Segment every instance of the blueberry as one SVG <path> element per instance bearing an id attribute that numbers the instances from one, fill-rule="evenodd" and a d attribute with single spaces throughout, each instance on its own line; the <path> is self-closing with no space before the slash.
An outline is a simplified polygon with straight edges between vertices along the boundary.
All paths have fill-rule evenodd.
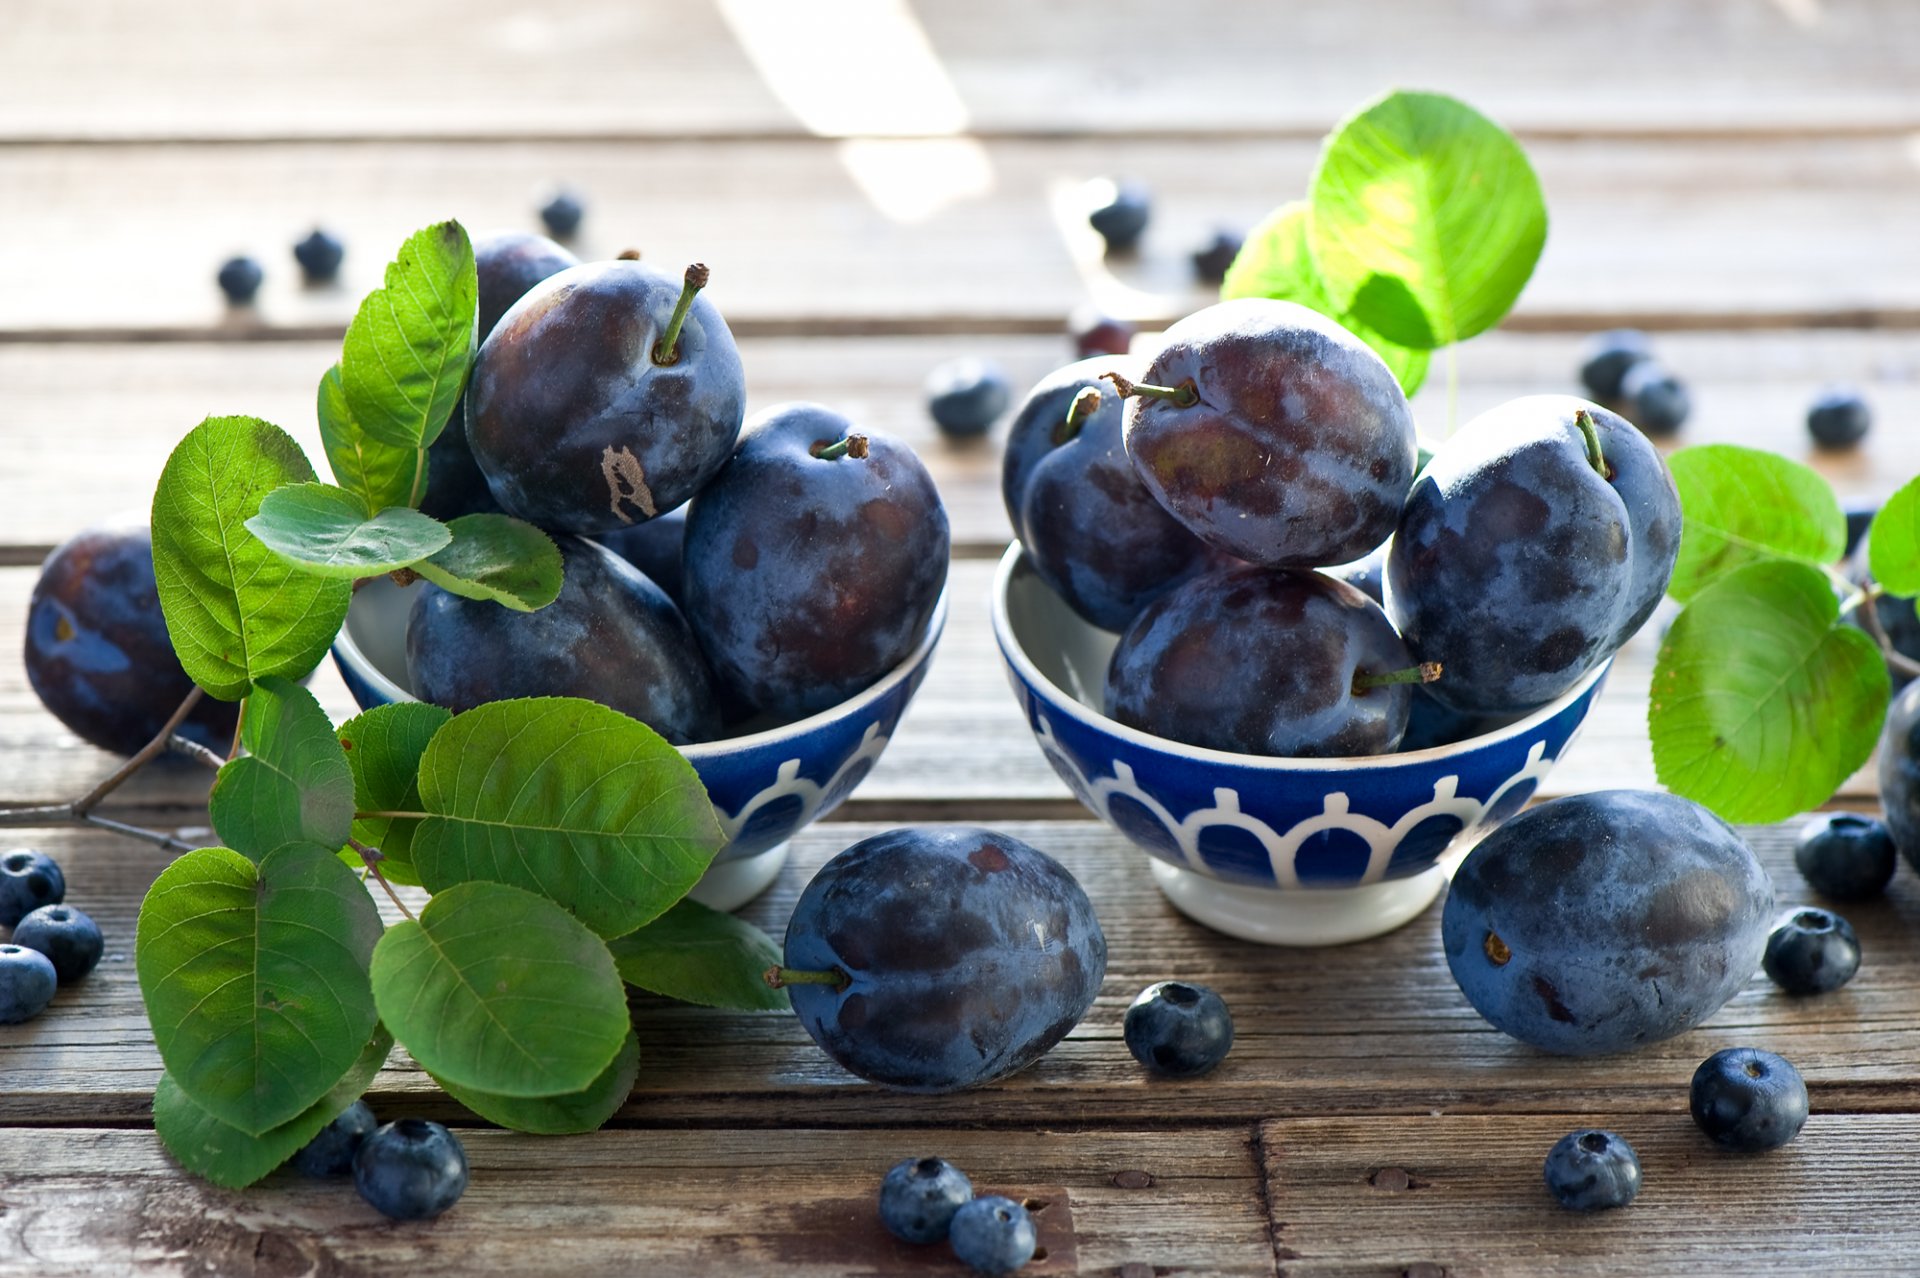
<path id="1" fill-rule="evenodd" d="M 1796 911 L 1769 935 L 1762 962 L 1768 977 L 1789 994 L 1808 995 L 1830 992 L 1847 983 L 1859 969 L 1861 954 L 1855 931 L 1845 918 L 1825 910 L 1809 907 Z"/>
<path id="2" fill-rule="evenodd" d="M 976 359 L 959 359 L 940 364 L 929 376 L 926 387 L 929 411 L 937 426 L 948 435 L 963 437 L 984 434 L 1007 409 L 1011 396 L 1011 388 L 1006 375 L 998 366 Z"/>
<path id="3" fill-rule="evenodd" d="M 20 1023 L 37 1016 L 51 1001 L 58 983 L 57 974 L 51 961 L 39 951 L 15 944 L 0 944 L 0 1024 Z"/>
<path id="4" fill-rule="evenodd" d="M 1720 1146 L 1744 1152 L 1757 1152 L 1776 1148 L 1795 1138 L 1808 1117 L 1810 1099 L 1799 1071 L 1781 1056 L 1753 1048 L 1731 1048 L 1716 1052 L 1697 1068 L 1690 1087 L 1690 1111 L 1697 1126 Z"/>
<path id="5" fill-rule="evenodd" d="M 1176 981 L 1162 981 L 1149 986 L 1133 1001 L 1124 1017 L 1124 1038 L 1130 1052 L 1139 1063 L 1155 1073 L 1177 1078 L 1195 1077 L 1211 1071 L 1224 1059 L 1233 1042 L 1233 1022 L 1226 1004 L 1213 989 Z"/>
<path id="6" fill-rule="evenodd" d="M 1690 396 L 1684 384 L 1663 366 L 1652 360 L 1644 360 L 1634 364 L 1622 380 L 1621 397 L 1631 420 L 1648 436 L 1662 437 L 1674 434 L 1686 420 L 1690 411 Z"/>
<path id="7" fill-rule="evenodd" d="M 388 1218 L 404 1220 L 426 1219 L 440 1215 L 460 1198 L 468 1182 L 468 1163 L 460 1142 L 442 1124 L 408 1118 L 382 1126 L 363 1139 L 353 1161 L 354 1184 L 363 1199 Z"/>
<path id="8" fill-rule="evenodd" d="M 1241 250 L 1244 238 L 1228 230 L 1218 229 L 1204 245 L 1192 252 L 1191 259 L 1196 278 L 1204 283 L 1217 286 L 1223 282 L 1228 270 Z"/>
<path id="9" fill-rule="evenodd" d="M 53 964 L 60 984 L 65 985 L 83 978 L 97 965 L 103 951 L 103 941 L 99 928 L 89 916 L 74 908 L 60 904 L 42 906 L 29 912 L 14 929 L 13 942 L 46 955 Z"/>
<path id="10" fill-rule="evenodd" d="M 27 914 L 43 906 L 62 903 L 65 891 L 64 876 L 58 864 L 42 852 L 26 848 L 16 848 L 0 856 L 0 926 L 11 927 L 18 925 Z"/>
<path id="11" fill-rule="evenodd" d="M 1069 318 L 1067 327 L 1078 358 L 1083 359 L 1101 355 L 1126 355 L 1137 330 L 1135 325 L 1125 320 L 1108 315 L 1091 307 L 1085 306 L 1076 309 Z"/>
<path id="12" fill-rule="evenodd" d="M 344 257 L 345 248 L 340 239 L 321 228 L 316 228 L 306 238 L 293 245 L 293 254 L 308 283 L 323 283 L 331 281 L 336 277 Z"/>
<path id="13" fill-rule="evenodd" d="M 1578 1211 L 1596 1211 L 1627 1206 L 1636 1196 L 1641 1186 L 1641 1167 L 1636 1153 L 1630 1144 L 1613 1132 L 1595 1129 L 1570 1132 L 1555 1144 L 1544 1161 L 1543 1172 L 1546 1185 L 1563 1207 Z"/>
<path id="14" fill-rule="evenodd" d="M 1795 846 L 1795 863 L 1806 880 L 1819 894 L 1837 900 L 1857 900 L 1883 893 L 1896 870 L 1896 848 L 1887 826 L 1877 819 L 1853 813 L 1830 813 L 1813 816 L 1802 828 Z"/>
<path id="15" fill-rule="evenodd" d="M 1016 1272 L 1031 1259 L 1037 1247 L 1037 1236 L 1031 1217 L 1023 1205 L 1008 1198 L 995 1195 L 975 1199 L 959 1209 L 951 1221 L 950 1238 L 955 1256 L 981 1274 L 1002 1275 Z"/>
<path id="16" fill-rule="evenodd" d="M 225 262 L 220 268 L 216 277 L 218 285 L 230 303 L 237 306 L 246 305 L 252 301 L 264 278 L 264 271 L 258 262 L 250 256 L 237 256 Z"/>
<path id="17" fill-rule="evenodd" d="M 336 1117 L 293 1157 L 292 1164 L 304 1175 L 318 1178 L 349 1174 L 354 1170 L 355 1156 L 369 1134 L 375 1130 L 377 1122 L 369 1106 L 363 1101 L 356 1101 Z"/>
<path id="18" fill-rule="evenodd" d="M 1645 333 L 1632 329 L 1617 329 L 1598 334 L 1588 342 L 1579 377 L 1591 396 L 1602 401 L 1610 401 L 1620 398 L 1622 381 L 1633 364 L 1651 357 L 1651 347 Z"/>
<path id="19" fill-rule="evenodd" d="M 1853 387 L 1836 385 L 1824 389 L 1808 410 L 1807 427 L 1817 445 L 1826 448 L 1844 448 L 1857 443 L 1867 434 L 1871 424 L 1871 412 L 1862 393 Z"/>
<path id="20" fill-rule="evenodd" d="M 903 1160 L 887 1172 L 879 1192 L 879 1212 L 882 1223 L 894 1235 L 909 1243 L 928 1244 L 946 1239 L 955 1213 L 973 1198 L 973 1186 L 966 1175 L 941 1158 L 927 1157 Z"/>
<path id="21" fill-rule="evenodd" d="M 1087 186 L 1093 206 L 1088 215 L 1090 224 L 1102 237 L 1109 253 L 1126 253 L 1135 249 L 1150 219 L 1150 195 L 1143 185 L 1127 180 L 1098 179 Z"/>
<path id="22" fill-rule="evenodd" d="M 569 188 L 559 188 L 539 207 L 539 214 L 550 235 L 559 240 L 569 239 L 579 230 L 586 209 L 579 193 Z"/>

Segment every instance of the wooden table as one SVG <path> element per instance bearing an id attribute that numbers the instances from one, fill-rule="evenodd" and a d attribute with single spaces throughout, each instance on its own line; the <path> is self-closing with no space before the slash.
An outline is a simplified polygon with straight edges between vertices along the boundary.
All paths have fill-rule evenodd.
<path id="1" fill-rule="evenodd" d="M 317 459 L 311 393 L 355 304 L 406 231 L 452 213 L 476 228 L 530 224 L 530 188 L 563 177 L 590 195 L 583 256 L 639 244 L 652 261 L 711 263 L 714 297 L 740 334 L 753 405 L 815 397 L 914 442 L 937 475 L 954 520 L 953 615 L 932 675 L 880 766 L 838 814 L 801 835 L 779 883 L 744 913 L 777 934 L 806 877 L 855 838 L 907 820 L 995 824 L 1060 856 L 1092 894 L 1113 947 L 1105 988 L 1088 1019 L 1040 1064 L 992 1089 L 935 1100 L 876 1091 L 832 1066 L 792 1019 L 636 1002 L 643 1071 L 630 1103 L 596 1136 L 544 1140 L 486 1128 L 397 1053 L 369 1094 L 382 1117 L 421 1114 L 459 1125 L 474 1169 L 467 1197 L 431 1226 L 386 1223 L 345 1188 L 278 1173 L 243 1194 L 211 1188 L 172 1165 L 150 1130 L 156 1059 L 129 958 L 136 907 L 165 856 L 103 835 L 32 831 L 109 937 L 103 966 L 34 1023 L 0 1029 L 0 1273 L 955 1274 L 957 1262 L 891 1242 L 871 1210 L 878 1176 L 899 1157 L 936 1152 L 1038 1207 L 1046 1275 L 1913 1272 L 1910 1142 L 1920 1137 L 1920 884 L 1904 870 L 1886 899 L 1850 909 L 1868 957 L 1859 978 L 1834 996 L 1794 1001 L 1757 979 L 1701 1029 L 1626 1058 L 1550 1059 L 1493 1032 L 1458 995 L 1439 952 L 1437 907 L 1389 938 L 1327 951 L 1272 950 L 1220 938 L 1173 912 L 1139 854 L 1083 813 L 1046 766 L 1006 692 L 987 626 L 986 581 L 1009 532 L 997 495 L 998 445 L 953 446 L 930 430 L 919 385 L 935 362 L 961 353 L 997 358 L 1024 384 L 1067 358 L 1061 317 L 1085 298 L 1153 322 L 1199 306 L 1184 254 L 1216 222 L 1244 225 L 1303 188 L 1323 129 L 1388 83 L 1456 91 L 1520 132 L 1543 178 L 1554 222 L 1539 273 L 1507 326 L 1459 351 L 1461 418 L 1518 393 L 1571 390 L 1581 336 L 1616 322 L 1647 324 L 1697 400 L 1682 442 L 1734 439 L 1808 457 L 1801 413 L 1822 381 L 1864 383 L 1880 423 L 1861 450 L 1811 458 L 1847 494 L 1883 494 L 1920 468 L 1920 246 L 1920 10 L 1902 0 L 1501 0 L 1264 6 L 1221 0 L 859 5 L 832 19 L 774 0 L 701 5 L 338 0 L 326 6 L 14 0 L 0 60 L 0 803 L 69 799 L 112 765 L 40 710 L 16 657 L 35 566 L 51 545 L 104 514 L 144 506 L 169 447 L 207 412 L 251 412 L 291 428 Z M 1739 1043 L 1782 1051 L 1808 1077 L 1815 1115 L 1793 1145 L 1759 1159 L 1717 1155 L 1688 1123 L 1684 1088 L 1700 1058 Z M 1146 1079 L 1119 1042 L 1122 1010 L 1145 983 L 1175 976 L 1215 985 L 1236 1011 L 1236 1050 L 1213 1077 L 1183 1085 Z M 1550 793 L 1654 784 L 1643 719 L 1651 645 L 1633 643 Z M 1641 1149 L 1647 1188 L 1632 1209 L 1594 1219 L 1560 1212 L 1540 1187 L 1539 1160 L 1562 1132 L 1610 1125 Z M 1076 181 L 1115 171 L 1149 180 L 1159 200 L 1143 258 L 1109 269 L 1067 208 Z M 204 825 L 204 775 L 158 767 L 114 798 L 127 820 Z M 302 290 L 285 248 L 318 218 L 350 244 L 340 287 Z M 270 269 L 257 310 L 228 314 L 210 284 L 218 260 L 247 249 Z M 1791 825 L 1746 830 L 1787 905 L 1809 899 L 1790 861 Z M 1414 405 L 1425 430 L 1447 428 L 1443 376 Z M 328 666 L 313 685 L 336 719 L 353 706 Z M 1863 772 L 1834 802 L 1872 808 L 1873 776 Z"/>

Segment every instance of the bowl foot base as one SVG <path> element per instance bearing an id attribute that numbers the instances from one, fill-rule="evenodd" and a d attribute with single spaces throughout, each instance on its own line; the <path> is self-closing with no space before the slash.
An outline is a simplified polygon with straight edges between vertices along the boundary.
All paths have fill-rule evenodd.
<path id="1" fill-rule="evenodd" d="M 1154 859 L 1149 863 L 1158 886 L 1175 907 L 1194 920 L 1227 935 L 1264 944 L 1300 947 L 1337 945 L 1372 938 L 1400 928 L 1426 910 L 1446 883 L 1446 873 L 1438 866 L 1417 875 L 1361 887 L 1321 890 L 1281 891 L 1230 884 Z"/>
<path id="2" fill-rule="evenodd" d="M 715 910 L 730 912 L 759 896 L 773 883 L 788 859 L 789 843 L 783 842 L 766 851 L 749 857 L 714 863 L 689 894 L 690 898 Z"/>

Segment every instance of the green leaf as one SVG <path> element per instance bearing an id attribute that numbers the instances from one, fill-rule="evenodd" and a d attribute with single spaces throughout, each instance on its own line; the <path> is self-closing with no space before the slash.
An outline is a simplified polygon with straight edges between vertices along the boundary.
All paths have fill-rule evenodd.
<path id="1" fill-rule="evenodd" d="M 1889 695 L 1889 679 L 1878 647 L 1862 631 L 1841 623 L 1832 587 L 1822 571 L 1795 563 L 1768 560 L 1740 568 L 1701 591 L 1674 621 L 1657 659 L 1648 708 L 1656 777 L 1673 792 L 1702 803 L 1730 822 L 1771 823 L 1819 805 L 1868 759 L 1876 743 Z"/>
<path id="2" fill-rule="evenodd" d="M 1769 559 L 1785 559 L 1819 567 L 1836 561 L 1845 550 L 1845 517 L 1827 482 L 1810 468 L 1771 452 L 1723 443 L 1680 449 L 1667 459 L 1681 501 L 1683 528 L 1680 551 L 1667 593 L 1684 603 L 1718 579 L 1749 564 Z"/>
<path id="3" fill-rule="evenodd" d="M 419 763 L 433 735 L 453 717 L 446 709 L 419 702 L 403 702 L 375 707 L 341 725 L 337 735 L 352 773 L 354 800 L 357 811 L 421 811 L 418 779 Z M 415 819 L 368 817 L 353 821 L 353 838 L 382 852 L 381 873 L 391 882 L 417 885 L 420 881 L 412 863 L 412 841 L 419 824 Z M 356 869 L 363 863 L 359 854 L 350 848 L 340 852 L 342 860 Z"/>
<path id="4" fill-rule="evenodd" d="M 475 882 L 436 893 L 417 921 L 402 921 L 383 935 L 373 955 L 372 982 L 381 1018 L 426 1071 L 452 1084 L 505 1097 L 561 1097 L 588 1089 L 615 1058 L 630 1029 L 624 990 L 604 943 L 554 903 L 505 884 Z"/>
<path id="5" fill-rule="evenodd" d="M 613 1061 L 585 1090 L 567 1095 L 537 1098 L 503 1097 L 435 1079 L 454 1099 L 488 1121 L 516 1131 L 552 1135 L 584 1133 L 598 1130 L 629 1098 L 637 1075 L 639 1059 L 638 1037 L 631 1029 Z"/>
<path id="6" fill-rule="evenodd" d="M 1373 102 L 1345 121 L 1328 140 L 1313 178 L 1307 236 L 1313 260 L 1334 306 L 1399 344 L 1430 350 L 1466 339 L 1498 323 L 1511 309 L 1535 267 L 1546 238 L 1547 214 L 1539 183 L 1522 148 L 1506 131 L 1458 99 L 1435 93 L 1397 91 Z"/>
<path id="7" fill-rule="evenodd" d="M 647 926 L 608 943 L 619 972 L 628 983 L 653 993 L 699 1005 L 744 1010 L 782 1010 L 791 1006 L 786 992 L 768 987 L 763 973 L 783 962 L 781 948 L 764 932 L 747 921 L 684 899 Z"/>
<path id="8" fill-rule="evenodd" d="M 306 1146 L 324 1128 L 362 1096 L 386 1060 L 393 1041 L 391 1035 L 376 1024 L 374 1035 L 348 1072 L 322 1098 L 292 1120 L 253 1136 L 216 1118 L 184 1093 L 169 1073 L 163 1071 L 156 1086 L 153 1107 L 154 1130 L 173 1157 L 189 1171 L 217 1185 L 238 1190 L 258 1181 Z"/>
<path id="9" fill-rule="evenodd" d="M 1306 233 L 1308 206 L 1298 201 L 1283 205 L 1253 230 L 1229 269 L 1222 286 L 1222 299 L 1264 297 L 1294 302 L 1336 320 L 1370 346 L 1389 367 L 1410 398 L 1425 380 L 1430 362 L 1429 352 L 1396 344 L 1335 307 L 1317 273 L 1307 249 Z"/>
<path id="10" fill-rule="evenodd" d="M 241 727 L 242 743 L 250 753 L 221 767 L 209 799 L 210 817 L 222 843 L 257 862 L 285 846 L 310 847 L 331 855 L 343 845 L 351 831 L 355 799 L 352 773 L 327 715 L 307 688 L 278 677 L 263 678 L 247 703 Z"/>
<path id="11" fill-rule="evenodd" d="M 645 724 L 592 702 L 568 697 L 494 701 L 458 715 L 434 737 L 421 762 L 420 791 L 424 810 L 433 814 L 414 835 L 413 860 L 424 884 L 434 892 L 476 879 L 513 884 L 557 902 L 602 936 L 624 936 L 659 916 L 695 885 L 725 840 L 699 777 L 681 754 Z"/>
<path id="12" fill-rule="evenodd" d="M 1898 596 L 1920 595 L 1920 476 L 1898 489 L 1883 505 L 1871 522 L 1868 545 L 1869 568 L 1873 580 L 1889 593 Z"/>
<path id="13" fill-rule="evenodd" d="M 153 556 L 158 593 L 171 641 L 188 675 L 211 695 L 228 701 L 244 697 L 255 681 L 270 674 L 302 678 L 319 662 L 343 622 L 351 596 L 351 582 L 317 576 L 280 559 L 245 528 L 268 492 L 284 484 L 312 481 L 315 475 L 295 442 L 280 429 L 254 417 L 207 418 L 176 447 L 163 470 L 152 505 Z"/>
<path id="14" fill-rule="evenodd" d="M 341 364 L 343 386 L 353 420 L 372 438 L 395 448 L 419 449 L 431 444 L 443 429 L 463 389 L 477 335 L 477 278 L 472 247 L 465 229 L 455 220 L 424 228 L 409 238 L 386 269 L 384 287 L 366 296 L 346 333 Z"/>
<path id="15" fill-rule="evenodd" d="M 283 486 L 266 495 L 256 516 L 246 521 L 245 527 L 273 552 L 313 573 L 350 579 L 382 575 L 406 566 L 447 546 L 453 537 L 446 525 L 407 506 L 391 506 L 369 516 L 358 497 L 342 488 L 315 482 Z"/>
<path id="16" fill-rule="evenodd" d="M 340 364 L 334 364 L 323 377 L 319 387 L 317 408 L 320 437 L 337 483 L 359 497 L 366 513 L 372 514 L 391 506 L 417 506 L 426 486 L 426 458 L 423 449 L 393 446 L 371 437 L 354 422 L 341 378 Z"/>
<path id="17" fill-rule="evenodd" d="M 287 847 L 256 864 L 226 848 L 205 848 L 185 854 L 159 875 L 143 902 L 136 931 L 136 969 L 159 1055 L 180 1089 L 215 1118 L 254 1136 L 292 1120 L 326 1095 L 352 1066 L 373 1034 L 376 1016 L 367 968 L 382 927 L 374 904 L 357 878 L 328 851 Z"/>
<path id="18" fill-rule="evenodd" d="M 448 523 L 453 539 L 445 548 L 412 566 L 418 573 L 443 589 L 466 598 L 493 601 L 518 611 L 534 611 L 552 602 L 561 587 L 563 568 L 559 549 L 545 532 L 523 521 L 493 512 L 459 516 Z"/>

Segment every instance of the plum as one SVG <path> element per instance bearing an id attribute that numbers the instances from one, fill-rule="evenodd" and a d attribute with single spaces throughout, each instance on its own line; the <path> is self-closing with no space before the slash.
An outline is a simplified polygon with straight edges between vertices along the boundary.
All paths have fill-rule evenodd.
<path id="1" fill-rule="evenodd" d="M 984 828 L 901 828 L 863 839 L 828 861 L 802 891 L 785 934 L 784 965 L 768 978 L 790 988 L 794 1011 L 819 1046 L 855 1075 L 893 1088 L 918 1092 L 948 1092 L 998 1079 L 1027 1066 L 1065 1037 L 1090 1008 L 1104 976 L 1107 944 L 1091 903 L 1074 877 L 1054 859 L 1026 843 Z"/>
<path id="2" fill-rule="evenodd" d="M 644 521 L 683 503 L 720 470 L 737 437 L 744 417 L 744 377 L 734 341 L 718 310 L 699 293 L 709 278 L 705 266 L 688 267 L 683 283 L 632 259 L 573 266 L 541 281 L 507 310 L 480 348 L 467 390 L 466 430 L 473 455 L 502 509 L 542 527 L 591 535 Z"/>
<path id="3" fill-rule="evenodd" d="M 679 606 L 684 608 L 685 594 L 684 548 L 687 512 L 684 505 L 645 522 L 598 535 L 594 540 L 629 562 L 661 588 Z"/>
<path id="4" fill-rule="evenodd" d="M 1878 781 L 1885 823 L 1895 845 L 1909 865 L 1920 871 L 1920 681 L 1913 681 L 1895 697 L 1888 709 L 1879 744 Z"/>
<path id="5" fill-rule="evenodd" d="M 1384 607 L 1384 578 L 1386 561 L 1391 545 L 1391 538 L 1364 556 L 1345 564 L 1335 565 L 1324 569 L 1324 574 L 1353 586 Z"/>
<path id="6" fill-rule="evenodd" d="M 1216 553 L 1179 523 L 1144 489 L 1121 443 L 1123 405 L 1100 378 L 1103 373 L 1133 367 L 1126 358 L 1102 357 L 1074 363 L 1043 378 L 1028 394 L 1011 426 L 1003 458 L 1002 491 L 1013 527 L 1039 575 L 1083 618 L 1107 630 L 1121 630 L 1152 600 L 1211 565 Z"/>
<path id="7" fill-rule="evenodd" d="M 1453 879 L 1442 921 L 1442 943 L 1454 978 L 1473 1007 L 1501 1031 L 1549 1052 L 1580 1055 L 1632 1050 L 1675 1035 L 1706 1019 L 1746 984 L 1758 966 L 1774 916 L 1771 880 L 1737 833 L 1710 811 L 1674 794 L 1620 790 L 1561 797 L 1520 814 L 1488 836 L 1466 857 Z"/>
<path id="8" fill-rule="evenodd" d="M 557 537 L 564 570 L 563 586 L 554 602 L 534 612 L 515 612 L 492 602 L 459 597 L 428 583 L 412 603 L 406 638 L 407 669 L 415 696 L 458 713 L 488 701 L 517 697 L 574 696 L 593 700 L 642 721 L 676 745 L 705 740 L 717 734 L 720 722 L 709 670 L 682 615 L 661 589 L 623 559 L 585 538 Z"/>
<path id="9" fill-rule="evenodd" d="M 1114 381 L 1126 397 L 1125 447 L 1149 492 L 1196 534 L 1238 559 L 1268 567 L 1317 567 L 1345 563 L 1366 554 L 1391 534 L 1415 472 L 1417 449 L 1413 420 L 1398 382 L 1374 351 L 1336 323 L 1300 305 L 1267 299 L 1241 299 L 1208 307 L 1172 325 L 1140 384 Z"/>
<path id="10" fill-rule="evenodd" d="M 1476 714 L 1512 714 L 1536 708 L 1568 690 L 1637 631 L 1664 595 L 1679 549 L 1682 517 L 1677 491 L 1658 452 L 1640 431 L 1615 414 L 1572 396 L 1518 398 L 1479 416 L 1448 441 L 1411 488 L 1387 563 L 1388 610 L 1416 657 L 1443 664 L 1446 674 L 1430 691 L 1455 710 Z"/>
<path id="11" fill-rule="evenodd" d="M 948 520 L 933 480 L 911 449 L 887 436 L 858 430 L 844 416 L 817 404 L 793 403 L 770 406 L 748 426 L 726 466 L 689 507 L 684 551 L 688 619 L 720 678 L 730 691 L 757 709 L 788 717 L 805 716 L 839 703 L 873 683 L 907 657 L 922 640 L 946 579 L 950 548 Z"/>
<path id="12" fill-rule="evenodd" d="M 1423 676 L 1381 609 L 1357 589 L 1320 574 L 1244 567 L 1213 570 L 1186 583 L 1145 608 L 1123 635 L 1109 665 L 1105 688 L 1106 713 L 1119 722 L 1170 740 L 1229 752 L 1290 757 L 1358 756 L 1394 750 L 1407 726 L 1412 680 Z"/>
<path id="13" fill-rule="evenodd" d="M 28 682 L 48 710 L 78 736 L 107 750 L 131 755 L 154 738 L 193 687 L 171 644 L 157 594 L 150 531 L 145 522 L 108 523 L 83 531 L 56 548 L 45 562 L 29 601 L 24 653 Z M 182 736 L 225 753 L 236 727 L 237 705 L 203 697 L 178 729 Z"/>

